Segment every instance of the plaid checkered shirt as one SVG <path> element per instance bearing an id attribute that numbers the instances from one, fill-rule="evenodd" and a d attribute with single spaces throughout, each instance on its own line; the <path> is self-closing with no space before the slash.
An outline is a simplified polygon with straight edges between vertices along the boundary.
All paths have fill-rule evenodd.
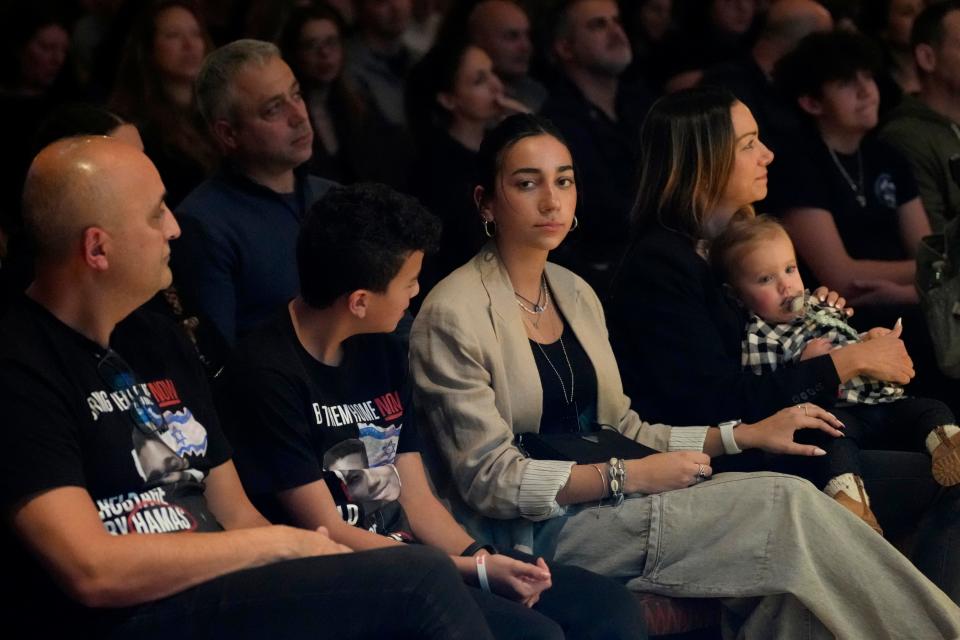
<path id="1" fill-rule="evenodd" d="M 758 375 L 775 370 L 781 364 L 798 362 L 808 341 L 818 338 L 825 338 L 835 347 L 861 342 L 859 334 L 847 324 L 842 311 L 819 302 L 807 295 L 804 314 L 792 323 L 771 324 L 752 313 L 746 327 L 746 334 L 742 344 L 742 368 Z M 875 404 L 895 401 L 905 396 L 902 386 L 858 376 L 839 386 L 838 400 L 854 404 Z"/>

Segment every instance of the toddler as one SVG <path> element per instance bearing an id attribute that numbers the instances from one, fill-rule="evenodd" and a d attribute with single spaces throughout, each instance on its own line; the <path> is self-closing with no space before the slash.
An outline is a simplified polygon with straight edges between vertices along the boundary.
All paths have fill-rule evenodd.
<path id="1" fill-rule="evenodd" d="M 734 219 L 710 247 L 711 264 L 749 314 L 743 342 L 742 363 L 744 368 L 758 375 L 792 363 L 825 354 L 834 349 L 888 334 L 890 329 L 876 328 L 859 335 L 847 322 L 843 312 L 818 301 L 805 291 L 790 238 L 778 222 L 768 216 Z M 906 396 L 901 386 L 863 377 L 855 377 L 839 386 L 836 413 L 846 426 L 843 438 L 831 439 L 822 446 L 828 453 L 822 460 L 822 469 L 812 478 L 825 492 L 881 533 L 861 480 L 858 450 L 874 441 L 895 442 L 910 450 L 926 449 L 932 456 L 933 476 L 940 485 L 951 486 L 960 483 L 960 431 L 949 408 L 938 400 Z M 893 331 L 900 332 L 899 320 Z"/>

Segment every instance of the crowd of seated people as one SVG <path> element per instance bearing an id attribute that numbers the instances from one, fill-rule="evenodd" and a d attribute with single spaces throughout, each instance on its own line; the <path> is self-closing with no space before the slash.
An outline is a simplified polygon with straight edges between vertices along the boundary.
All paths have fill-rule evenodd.
<path id="1" fill-rule="evenodd" d="M 36 615 L 37 630 L 72 628 L 91 635 L 164 637 L 177 628 L 189 637 L 644 638 L 645 621 L 630 592 L 722 601 L 703 638 L 960 638 L 960 382 L 940 372 L 914 283 L 919 242 L 960 215 L 960 0 L 307 0 L 274 3 L 185 0 L 0 2 L 3 59 L 0 92 L 7 169 L 0 184 L 0 397 L 9 452 L 0 468 L 4 556 L 25 588 L 9 604 Z M 584 453 L 594 441 L 614 447 L 598 460 Z"/>

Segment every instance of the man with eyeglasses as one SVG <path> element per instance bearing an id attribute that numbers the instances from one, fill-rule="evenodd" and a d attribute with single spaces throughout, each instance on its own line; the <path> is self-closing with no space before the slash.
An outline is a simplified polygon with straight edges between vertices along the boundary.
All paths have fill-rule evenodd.
<path id="1" fill-rule="evenodd" d="M 67 632 L 73 637 L 203 638 L 362 638 L 396 634 L 420 638 L 489 638 L 485 622 L 448 559 L 427 549 L 391 549 L 357 553 L 331 540 L 325 529 L 309 530 L 270 525 L 248 500 L 241 487 L 193 350 L 178 328 L 138 307 L 170 282 L 169 245 L 180 229 L 163 200 L 164 186 L 149 159 L 133 147 L 108 138 L 84 137 L 58 141 L 40 152 L 30 168 L 24 191 L 24 218 L 36 247 L 36 275 L 23 298 L 14 302 L 0 324 L 0 399 L 4 453 L 0 461 L 0 502 L 5 518 L 1 550 L 5 582 L 11 586 L 3 604 L 40 638 Z"/>

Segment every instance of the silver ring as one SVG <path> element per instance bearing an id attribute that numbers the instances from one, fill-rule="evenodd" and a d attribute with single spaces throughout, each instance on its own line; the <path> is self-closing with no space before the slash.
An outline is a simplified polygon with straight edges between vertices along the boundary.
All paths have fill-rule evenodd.
<path id="1" fill-rule="evenodd" d="M 705 478 L 704 469 L 704 465 L 702 464 L 698 464 L 698 469 L 697 476 L 696 476 L 699 480 L 703 480 Z"/>

